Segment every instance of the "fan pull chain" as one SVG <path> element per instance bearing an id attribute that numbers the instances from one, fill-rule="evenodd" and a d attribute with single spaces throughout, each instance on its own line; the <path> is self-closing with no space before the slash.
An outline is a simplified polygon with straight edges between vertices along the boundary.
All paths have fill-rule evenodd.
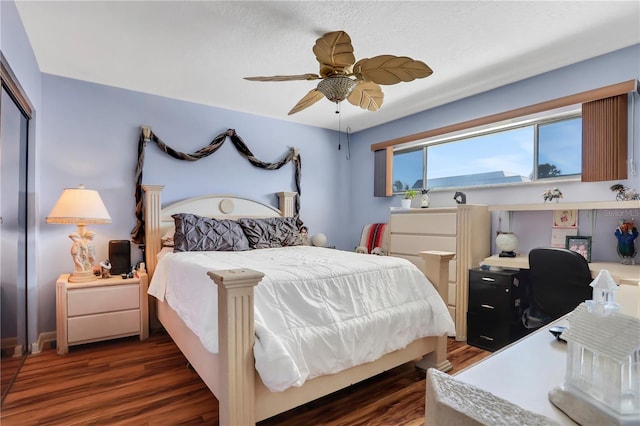
<path id="1" fill-rule="evenodd" d="M 338 114 L 338 149 L 340 152 L 341 148 L 341 122 L 340 105 L 337 101 L 336 104 L 336 114 Z"/>
<path id="2" fill-rule="evenodd" d="M 350 137 L 351 129 L 349 125 L 347 125 L 346 129 L 347 147 L 347 152 L 346 159 L 349 160 L 350 160 L 351 156 L 350 143 Z"/>

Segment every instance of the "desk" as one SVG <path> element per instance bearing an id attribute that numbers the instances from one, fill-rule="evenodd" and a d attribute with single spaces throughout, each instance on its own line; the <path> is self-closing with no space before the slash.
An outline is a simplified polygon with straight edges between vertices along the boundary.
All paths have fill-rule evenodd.
<path id="1" fill-rule="evenodd" d="M 617 284 L 630 284 L 634 282 L 640 285 L 640 264 L 632 265 L 626 265 L 616 262 L 590 262 L 589 265 L 593 277 L 595 278 L 602 269 L 607 269 Z M 488 265 L 494 267 L 499 267 L 513 269 L 529 269 L 528 255 L 519 255 L 514 258 L 502 257 L 498 255 L 491 256 L 481 261 L 481 264 Z"/>
<path id="2" fill-rule="evenodd" d="M 625 314 L 640 317 L 640 264 L 632 265 L 625 265 L 615 262 L 593 262 L 588 263 L 594 279 L 602 269 L 607 269 L 615 282 L 619 285 L 615 299 L 621 306 L 621 312 Z M 500 257 L 496 254 L 483 260 L 481 264 L 495 268 L 516 269 L 529 269 L 528 255 L 518 255 L 514 258 Z"/>
<path id="3" fill-rule="evenodd" d="M 545 326 L 522 339 L 496 352 L 487 358 L 456 374 L 455 379 L 470 384 L 529 410 L 546 416 L 559 422 L 563 425 L 575 425 L 575 422 L 552 404 L 548 398 L 548 392 L 556 386 L 563 383 L 566 367 L 566 343 L 555 339 L 548 329 L 551 325 L 569 325 L 564 317 L 546 326 Z"/>

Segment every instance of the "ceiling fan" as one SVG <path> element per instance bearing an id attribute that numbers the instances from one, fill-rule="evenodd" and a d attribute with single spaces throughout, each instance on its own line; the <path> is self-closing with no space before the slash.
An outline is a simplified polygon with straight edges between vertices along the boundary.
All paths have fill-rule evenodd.
<path id="1" fill-rule="evenodd" d="M 346 99 L 352 104 L 371 111 L 376 111 L 382 106 L 384 95 L 379 85 L 390 85 L 427 77 L 434 72 L 423 62 L 402 56 L 383 55 L 362 59 L 356 62 L 350 37 L 345 31 L 336 31 L 326 33 L 316 40 L 313 51 L 320 65 L 319 75 L 311 73 L 296 75 L 261 77 L 245 77 L 246 80 L 261 81 L 321 80 L 315 89 L 310 90 L 289 112 L 288 116 L 296 113 L 312 105 L 324 97 L 337 104 Z"/>

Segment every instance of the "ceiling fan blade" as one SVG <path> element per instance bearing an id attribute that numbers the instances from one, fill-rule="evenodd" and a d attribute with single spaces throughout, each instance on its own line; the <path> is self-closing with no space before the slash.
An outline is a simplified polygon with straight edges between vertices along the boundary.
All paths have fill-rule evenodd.
<path id="1" fill-rule="evenodd" d="M 320 74 L 324 77 L 334 74 L 338 71 L 338 73 L 354 64 L 355 60 L 353 49 L 349 35 L 343 31 L 335 31 L 324 34 L 316 40 L 313 50 L 317 60 L 321 64 L 320 69 Z"/>
<path id="2" fill-rule="evenodd" d="M 389 55 L 381 55 L 370 58 L 366 58 L 358 61 L 353 68 L 353 72 L 358 79 L 371 81 L 379 84 L 388 85 L 392 85 L 401 82 L 408 82 L 420 78 L 427 77 L 433 73 L 430 67 L 423 62 L 408 57 Z"/>
<path id="3" fill-rule="evenodd" d="M 355 86 L 347 98 L 350 103 L 354 105 L 370 111 L 377 111 L 383 104 L 384 95 L 379 85 L 369 81 L 360 81 Z"/>
<path id="4" fill-rule="evenodd" d="M 314 80 L 322 78 L 318 74 L 306 73 L 308 74 L 297 75 L 277 76 L 261 77 L 263 76 L 253 77 L 245 77 L 244 80 L 257 81 L 281 81 L 304 80 Z"/>
<path id="5" fill-rule="evenodd" d="M 307 93 L 291 110 L 288 115 L 294 114 L 312 105 L 324 97 L 322 93 L 316 89 L 313 89 Z"/>

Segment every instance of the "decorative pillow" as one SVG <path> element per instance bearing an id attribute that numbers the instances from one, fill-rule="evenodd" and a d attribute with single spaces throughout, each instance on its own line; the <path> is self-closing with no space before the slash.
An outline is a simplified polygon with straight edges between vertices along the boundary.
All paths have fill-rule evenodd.
<path id="1" fill-rule="evenodd" d="M 172 215 L 175 223 L 174 248 L 174 252 L 189 251 L 241 251 L 249 249 L 249 243 L 243 231 L 243 228 L 236 222 L 232 220 L 218 220 L 191 214 L 180 213 Z"/>
<path id="2" fill-rule="evenodd" d="M 161 242 L 163 247 L 173 247 L 174 245 L 174 240 L 175 228 L 173 225 L 161 238 Z"/>
<path id="3" fill-rule="evenodd" d="M 237 220 L 244 232 L 249 242 L 249 246 L 253 249 L 268 248 L 276 248 L 289 246 L 302 245 L 303 241 L 297 225 L 297 220 L 292 217 L 275 217 L 271 218 L 262 218 L 258 219 L 248 218 L 242 218 Z"/>

